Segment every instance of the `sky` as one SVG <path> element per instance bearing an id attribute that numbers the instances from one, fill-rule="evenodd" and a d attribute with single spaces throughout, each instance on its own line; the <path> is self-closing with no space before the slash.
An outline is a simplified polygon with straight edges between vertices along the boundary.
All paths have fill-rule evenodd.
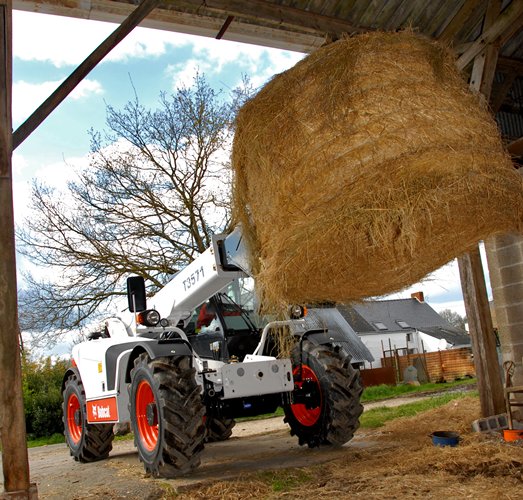
<path id="1" fill-rule="evenodd" d="M 214 88 L 227 92 L 240 84 L 243 75 L 247 75 L 255 87 L 259 87 L 271 77 L 294 65 L 304 54 L 188 35 L 142 28 L 137 28 L 99 64 L 77 88 L 13 154 L 15 217 L 18 224 L 22 221 L 28 202 L 32 179 L 42 179 L 48 183 L 60 186 L 71 176 L 71 165 L 79 166 L 86 165 L 89 148 L 89 129 L 104 130 L 106 106 L 122 107 L 137 94 L 142 104 L 155 108 L 161 91 L 171 92 L 181 85 L 190 85 L 197 70 L 203 73 Z M 13 129 L 17 128 L 46 97 L 116 28 L 115 24 L 17 11 L 13 11 Z M 409 298 L 411 292 L 422 290 L 428 303 L 438 311 L 447 308 L 465 316 L 457 265 L 455 261 L 393 298 Z M 23 259 L 19 259 L 19 266 L 28 265 Z"/>

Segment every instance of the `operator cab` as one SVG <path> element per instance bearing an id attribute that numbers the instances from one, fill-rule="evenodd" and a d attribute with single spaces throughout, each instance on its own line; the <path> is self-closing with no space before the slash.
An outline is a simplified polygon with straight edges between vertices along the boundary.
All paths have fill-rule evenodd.
<path id="1" fill-rule="evenodd" d="M 262 319 L 256 312 L 256 307 L 254 299 L 253 280 L 249 278 L 240 278 L 235 280 L 223 290 L 209 299 L 195 310 L 185 329 L 191 344 L 200 357 L 221 360 L 234 360 L 243 361 L 246 354 L 252 354 L 259 342 L 261 330 L 265 324 Z"/>

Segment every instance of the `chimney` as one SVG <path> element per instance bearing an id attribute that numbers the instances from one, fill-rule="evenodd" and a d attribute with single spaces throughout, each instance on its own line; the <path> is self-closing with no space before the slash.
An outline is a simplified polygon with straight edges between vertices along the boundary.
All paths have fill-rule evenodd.
<path id="1" fill-rule="evenodd" d="M 424 295 L 423 291 L 419 291 L 411 294 L 411 298 L 414 299 L 416 299 L 418 302 L 423 303 L 424 301 Z"/>

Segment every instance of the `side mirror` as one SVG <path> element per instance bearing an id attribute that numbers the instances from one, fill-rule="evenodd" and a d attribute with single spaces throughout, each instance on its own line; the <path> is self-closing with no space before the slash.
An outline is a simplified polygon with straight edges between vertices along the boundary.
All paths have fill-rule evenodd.
<path id="1" fill-rule="evenodd" d="M 146 310 L 146 298 L 145 283 L 143 277 L 137 276 L 132 276 L 127 279 L 127 287 L 128 305 L 130 312 L 138 312 Z"/>

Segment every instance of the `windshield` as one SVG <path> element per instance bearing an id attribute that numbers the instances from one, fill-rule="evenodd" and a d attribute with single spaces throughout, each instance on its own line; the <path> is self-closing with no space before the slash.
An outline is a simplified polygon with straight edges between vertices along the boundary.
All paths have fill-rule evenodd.
<path id="1" fill-rule="evenodd" d="M 254 291 L 254 280 L 251 278 L 240 278 L 235 280 L 219 294 L 222 304 L 222 313 L 227 329 L 240 330 L 248 329 L 251 330 L 257 330 L 263 327 L 267 322 L 257 314 L 257 303 Z"/>

